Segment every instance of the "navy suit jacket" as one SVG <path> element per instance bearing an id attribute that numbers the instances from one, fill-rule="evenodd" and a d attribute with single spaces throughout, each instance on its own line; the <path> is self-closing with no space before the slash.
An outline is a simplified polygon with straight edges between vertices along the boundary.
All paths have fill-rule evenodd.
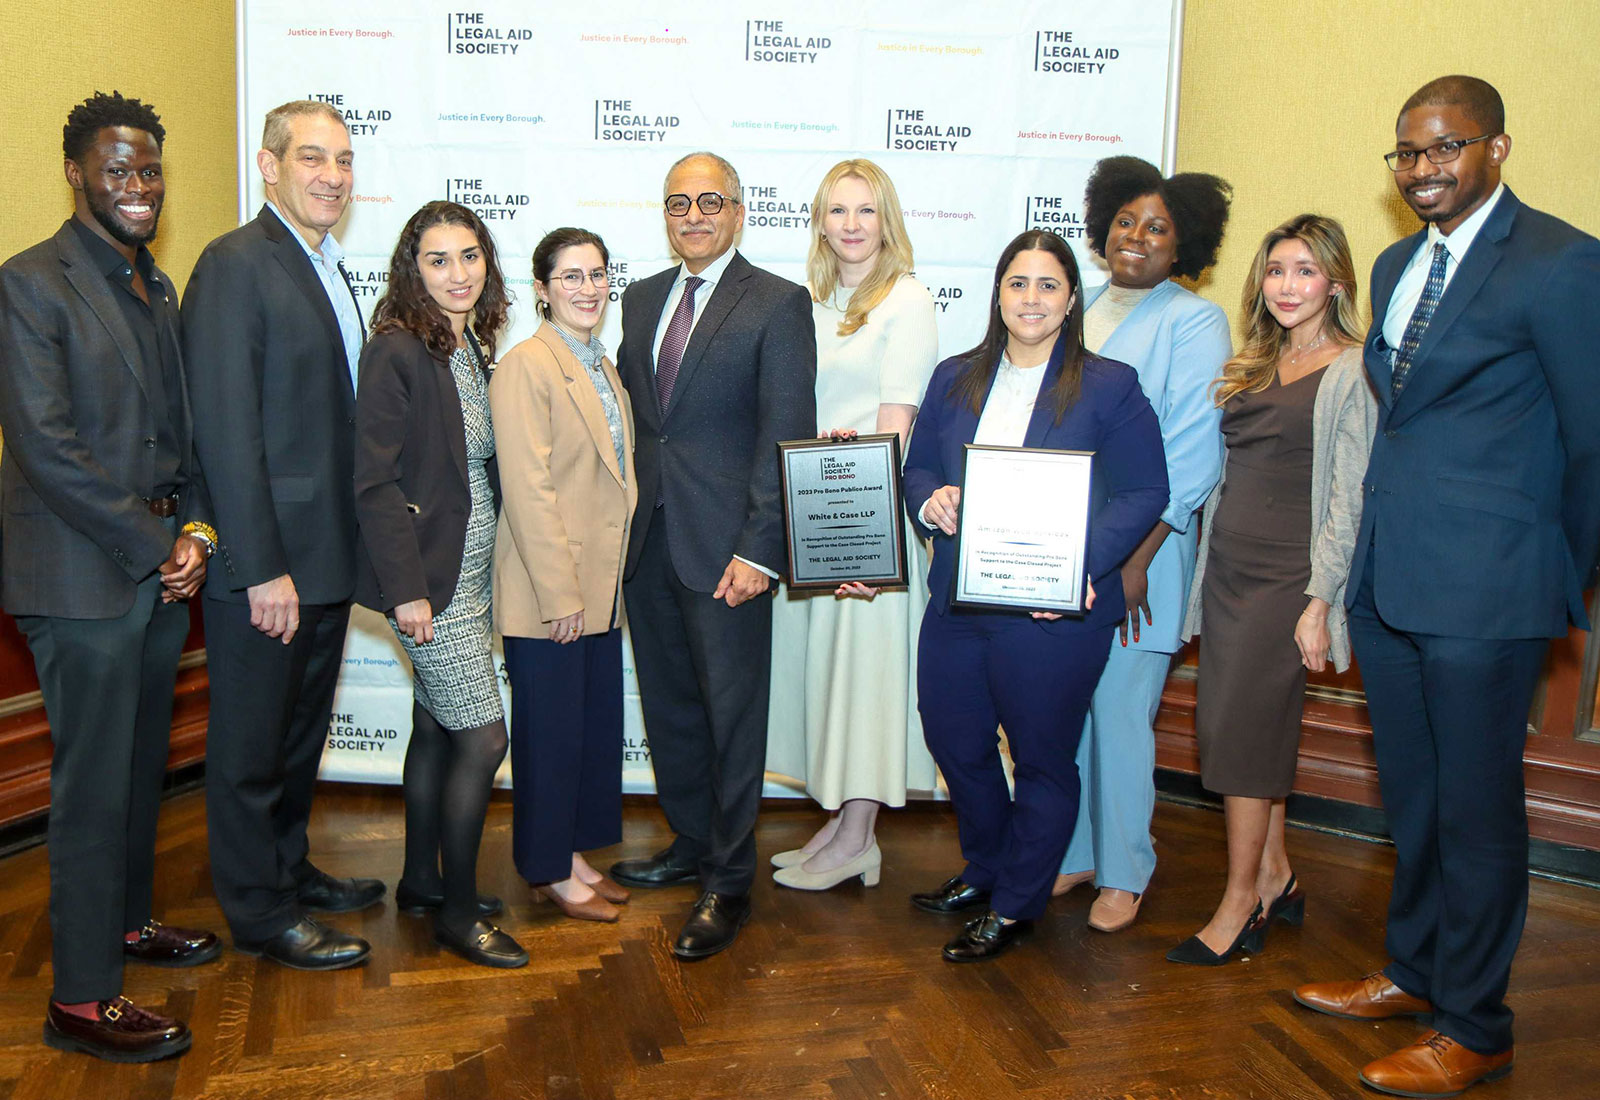
<path id="1" fill-rule="evenodd" d="M 338 322 L 326 291 L 301 245 L 281 219 L 264 205 L 255 219 L 211 242 L 200 256 L 185 291 L 182 307 L 184 349 L 195 416 L 195 445 L 212 493 L 221 547 L 208 568 L 206 595 L 211 598 L 243 604 L 249 587 L 290 573 L 303 604 L 336 604 L 350 599 L 355 588 L 358 539 L 354 492 L 355 391 Z"/>
<path id="2" fill-rule="evenodd" d="M 1066 632 L 1114 625 L 1126 615 L 1119 567 L 1161 517 L 1170 496 L 1160 425 L 1132 366 L 1086 354 L 1079 398 L 1056 425 L 1045 395 L 1060 373 L 1064 351 L 1059 342 L 1046 366 L 1037 404 L 1025 435 L 1024 446 L 1095 452 L 1086 570 L 1097 594 L 1094 606 L 1082 617 L 1040 622 L 1048 630 Z M 931 494 L 941 486 L 962 484 L 964 445 L 974 440 L 980 416 L 950 391 L 966 360 L 958 356 L 943 361 L 933 373 L 910 439 L 904 479 L 904 500 L 917 530 L 935 541 L 929 579 L 932 611 L 942 615 L 949 611 L 953 591 L 955 538 L 922 524 L 918 515 Z M 976 613 L 1001 621 L 1016 619 L 1022 612 Z"/>
<path id="3" fill-rule="evenodd" d="M 662 415 L 656 389 L 653 345 L 657 325 L 679 270 L 677 265 L 630 285 L 622 296 L 623 334 L 617 365 L 632 402 L 637 431 L 635 457 L 639 503 L 627 553 L 625 577 L 635 572 L 650 524 L 665 515 L 671 561 L 681 581 L 691 589 L 711 593 L 734 555 L 782 573 L 787 567 L 776 443 L 816 436 L 815 390 L 817 353 L 809 293 L 802 287 L 756 266 L 735 253 L 716 286 L 686 346 L 666 414 Z M 659 516 L 652 506 L 658 498 L 666 505 Z"/>
<path id="4" fill-rule="evenodd" d="M 1365 504 L 1346 602 L 1358 593 L 1370 545 L 1377 610 L 1395 629 L 1448 636 L 1496 639 L 1564 636 L 1568 623 L 1588 625 L 1582 600 L 1600 551 L 1600 243 L 1566 223 L 1523 205 L 1507 188 L 1446 289 L 1416 352 L 1405 390 L 1391 401 L 1390 349 L 1382 337 L 1383 316 L 1401 273 L 1426 236 L 1420 232 L 1390 247 L 1377 259 L 1372 276 L 1374 322 L 1365 347 L 1365 362 L 1381 403 L 1379 427 L 1363 490 Z"/>

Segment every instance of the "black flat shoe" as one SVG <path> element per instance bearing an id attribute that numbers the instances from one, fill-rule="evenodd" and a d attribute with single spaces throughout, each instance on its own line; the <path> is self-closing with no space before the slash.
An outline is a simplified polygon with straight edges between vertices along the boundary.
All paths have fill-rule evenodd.
<path id="1" fill-rule="evenodd" d="M 669 846 L 650 858 L 623 860 L 613 865 L 609 874 L 618 882 L 628 887 L 643 888 L 665 887 L 699 881 L 699 861 L 680 856 Z"/>
<path id="2" fill-rule="evenodd" d="M 997 956 L 1033 931 L 1033 922 L 1029 920 L 1004 921 L 997 912 L 990 910 L 982 917 L 967 923 L 962 933 L 943 947 L 943 956 L 946 960 L 957 963 L 984 961 Z"/>
<path id="3" fill-rule="evenodd" d="M 302 917 L 298 922 L 269 939 L 261 941 L 235 940 L 235 947 L 244 954 L 263 957 L 291 968 L 303 970 L 330 970 L 348 968 L 364 962 L 370 952 L 370 945 L 364 939 L 343 933 L 322 924 L 310 917 Z"/>
<path id="4" fill-rule="evenodd" d="M 366 878 L 336 878 L 314 868 L 312 875 L 297 885 L 297 900 L 303 909 L 335 913 L 356 911 L 375 903 L 385 895 L 386 887 L 380 880 Z"/>
<path id="5" fill-rule="evenodd" d="M 1242 950 L 1248 954 L 1258 953 L 1264 944 L 1267 928 L 1267 921 L 1262 906 L 1258 902 L 1240 932 L 1226 952 L 1220 955 L 1211 950 L 1196 934 L 1168 952 L 1165 959 L 1172 962 L 1191 965 L 1216 966 L 1224 964 L 1234 953 Z"/>
<path id="6" fill-rule="evenodd" d="M 673 946 L 673 952 L 677 957 L 690 960 L 704 958 L 720 952 L 732 944 L 752 913 L 749 895 L 736 896 L 708 891 L 701 895 Z"/>
<path id="7" fill-rule="evenodd" d="M 1280 918 L 1290 925 L 1298 927 L 1303 924 L 1306 900 L 1306 893 L 1298 884 L 1296 876 L 1292 875 L 1281 893 L 1266 908 L 1264 921 L 1269 923 L 1275 918 Z"/>
<path id="8" fill-rule="evenodd" d="M 924 911 L 936 913 L 953 913 L 980 906 L 987 906 L 990 900 L 990 891 L 971 886 L 957 876 L 949 879 L 935 890 L 911 895 L 911 903 Z"/>
<path id="9" fill-rule="evenodd" d="M 427 893 L 410 889 L 403 881 L 396 886 L 394 898 L 397 909 L 402 912 L 413 915 L 439 911 L 443 905 L 443 897 L 441 893 Z M 503 910 L 502 900 L 496 896 L 479 894 L 477 901 L 477 916 L 485 918 L 495 916 Z"/>
<path id="10" fill-rule="evenodd" d="M 521 968 L 530 962 L 527 953 L 513 938 L 497 927 L 483 920 L 477 920 L 464 935 L 459 935 L 440 924 L 435 924 L 434 941 L 478 965 L 497 968 Z"/>

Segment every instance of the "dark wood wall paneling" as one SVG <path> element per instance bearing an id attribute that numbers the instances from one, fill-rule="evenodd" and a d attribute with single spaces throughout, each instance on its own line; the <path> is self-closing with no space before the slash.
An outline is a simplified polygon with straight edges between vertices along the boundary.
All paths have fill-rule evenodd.
<path id="1" fill-rule="evenodd" d="M 1588 634 L 1577 630 L 1552 645 L 1543 682 L 1530 719 L 1530 734 L 1525 755 L 1531 833 L 1541 839 L 1600 852 L 1600 736 L 1591 735 L 1592 699 L 1585 704 L 1584 650 Z M 1329 671 L 1309 677 L 1296 792 L 1371 807 L 1379 805 L 1370 726 L 1356 668 L 1341 676 Z M 0 828 L 40 814 L 48 807 L 49 732 L 26 644 L 10 617 L 0 613 Z M 208 692 L 200 617 L 196 607 L 177 686 L 169 769 L 196 763 L 204 758 Z M 1184 651 L 1167 685 L 1157 723 L 1157 766 L 1197 775 L 1198 757 L 1194 734 L 1195 645 Z"/>

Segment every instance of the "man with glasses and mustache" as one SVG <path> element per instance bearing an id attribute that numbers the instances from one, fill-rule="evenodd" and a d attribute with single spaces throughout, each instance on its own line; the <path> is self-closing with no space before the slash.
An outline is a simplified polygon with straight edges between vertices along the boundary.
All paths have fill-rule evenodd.
<path id="1" fill-rule="evenodd" d="M 65 176 L 74 193 L 74 215 L 51 237 L 0 266 L 0 425 L 2 429 L 0 599 L 27 636 L 54 742 L 48 831 L 54 988 L 43 1031 L 46 1044 L 114 1061 L 149 1061 L 180 1054 L 192 1043 L 185 1023 L 140 1008 L 121 996 L 125 960 L 188 967 L 216 958 L 221 946 L 213 933 L 160 925 L 151 916 L 157 816 L 167 756 L 177 663 L 190 623 L 187 600 L 200 586 L 217 539 L 196 462 L 175 290 L 146 247 L 155 236 L 164 196 L 162 123 L 148 104 L 98 92 L 70 112 L 64 131 Z"/>
<path id="2" fill-rule="evenodd" d="M 1417 1042 L 1363 1068 L 1361 1080 L 1379 1091 L 1414 1097 L 1446 1096 L 1510 1072 L 1513 1062 L 1512 1014 L 1504 999 L 1527 908 L 1528 840 L 1522 757 L 1531 704 L 1550 639 L 1588 625 L 1582 598 L 1600 556 L 1600 385 L 1596 384 L 1596 349 L 1600 347 L 1600 241 L 1523 204 L 1499 179 L 1512 147 L 1496 89 L 1476 77 L 1446 76 L 1424 85 L 1403 106 L 1388 163 L 1400 194 L 1426 227 L 1382 253 L 1372 274 L 1374 320 L 1366 345 L 1366 366 L 1381 403 L 1379 430 L 1364 485 L 1364 507 L 1348 590 L 1351 636 L 1372 720 L 1381 792 L 1397 854 L 1386 938 L 1388 965 L 1363 979 L 1302 985 L 1293 995 L 1308 1008 L 1345 1018 L 1431 1017 L 1431 1028 Z"/>
<path id="3" fill-rule="evenodd" d="M 664 219 L 668 240 L 683 263 L 630 285 L 624 294 L 619 369 L 632 400 L 637 426 L 636 460 L 639 503 L 627 552 L 624 593 L 659 801 L 676 835 L 672 845 L 648 859 L 623 860 L 611 872 L 625 886 L 654 887 L 699 881 L 703 891 L 673 948 L 681 959 L 703 958 L 729 947 L 750 915 L 749 892 L 756 864 L 754 829 L 763 781 L 769 688 L 771 604 L 767 594 L 786 560 L 776 442 L 815 435 L 816 344 L 806 289 L 752 265 L 733 248 L 745 214 L 738 175 L 725 159 L 703 151 L 678 160 L 665 179 Z"/>

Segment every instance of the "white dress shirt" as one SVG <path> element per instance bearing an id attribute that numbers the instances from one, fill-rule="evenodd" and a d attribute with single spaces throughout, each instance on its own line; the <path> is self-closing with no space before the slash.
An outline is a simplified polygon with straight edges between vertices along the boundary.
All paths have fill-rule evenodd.
<path id="1" fill-rule="evenodd" d="M 720 280 L 724 275 L 737 249 L 730 248 L 701 271 L 697 276 L 704 281 L 696 290 L 693 319 L 689 333 L 685 339 L 686 346 Z M 671 321 L 685 292 L 685 282 L 692 275 L 684 265 L 680 264 L 677 276 L 667 298 L 656 328 L 652 348 L 652 363 L 658 363 L 662 344 Z"/>
<path id="2" fill-rule="evenodd" d="M 1029 368 L 1018 368 L 1003 354 L 992 386 L 983 408 L 973 440 L 975 444 L 998 446 L 1023 446 L 1046 371 L 1044 362 Z M 932 498 L 919 509 L 919 520 L 927 527 L 937 526 L 928 520 L 927 507 Z"/>
<path id="3" fill-rule="evenodd" d="M 1436 245 L 1442 243 L 1446 245 L 1447 257 L 1445 265 L 1444 288 L 1448 286 L 1486 220 L 1500 200 L 1506 188 L 1502 182 L 1483 204 L 1449 234 L 1442 233 L 1435 222 L 1429 224 L 1425 239 L 1402 272 L 1388 303 L 1382 326 L 1383 339 L 1392 354 L 1402 343 L 1406 329 L 1424 290 Z"/>

